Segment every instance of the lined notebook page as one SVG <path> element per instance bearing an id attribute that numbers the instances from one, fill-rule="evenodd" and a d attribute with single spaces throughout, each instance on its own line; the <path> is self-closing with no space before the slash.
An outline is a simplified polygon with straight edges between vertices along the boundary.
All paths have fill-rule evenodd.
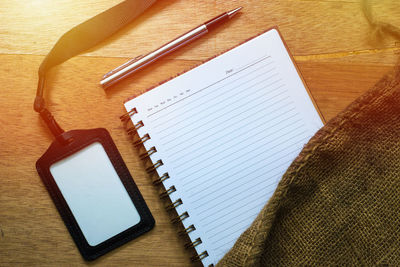
<path id="1" fill-rule="evenodd" d="M 138 132 L 140 137 L 148 133 L 152 139 L 144 143 L 146 148 L 157 147 L 157 152 L 151 156 L 153 163 L 162 158 L 164 165 L 157 169 L 160 176 L 167 172 L 171 177 L 164 182 L 165 189 L 175 185 L 176 191 L 170 195 L 172 202 L 180 198 L 184 203 L 177 208 L 178 215 L 188 211 L 190 217 L 182 221 L 186 228 L 193 223 L 197 230 L 189 234 L 191 239 L 201 238 L 202 244 L 196 247 L 198 254 L 207 251 L 209 256 L 203 259 L 203 265 L 215 264 L 231 248 L 238 237 L 252 222 L 273 193 L 279 180 L 290 164 L 310 138 L 323 124 L 289 56 L 277 30 L 273 29 L 155 88 L 125 104 L 127 111 L 136 106 L 138 113 L 132 117 L 134 124 L 142 120 L 144 125 Z"/>

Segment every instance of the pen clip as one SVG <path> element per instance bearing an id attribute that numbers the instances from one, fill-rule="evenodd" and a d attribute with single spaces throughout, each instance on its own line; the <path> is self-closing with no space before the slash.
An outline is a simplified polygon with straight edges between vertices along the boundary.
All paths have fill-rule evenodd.
<path id="1" fill-rule="evenodd" d="M 144 56 L 142 55 L 140 55 L 128 61 L 114 69 L 103 75 L 103 79 L 107 78 L 108 77 L 121 70 L 127 66 L 137 61 L 138 60 Z"/>

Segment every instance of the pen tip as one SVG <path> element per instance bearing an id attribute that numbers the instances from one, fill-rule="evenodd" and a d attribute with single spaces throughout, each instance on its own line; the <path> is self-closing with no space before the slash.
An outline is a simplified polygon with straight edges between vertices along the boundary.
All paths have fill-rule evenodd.
<path id="1" fill-rule="evenodd" d="M 242 7 L 238 7 L 238 8 L 232 10 L 228 12 L 227 13 L 230 19 L 231 18 L 236 14 L 236 13 L 242 9 Z"/>

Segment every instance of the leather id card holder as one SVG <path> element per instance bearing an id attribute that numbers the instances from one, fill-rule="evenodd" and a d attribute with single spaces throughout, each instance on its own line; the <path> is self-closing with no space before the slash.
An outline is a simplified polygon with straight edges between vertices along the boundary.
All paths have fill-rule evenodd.
<path id="1" fill-rule="evenodd" d="M 37 161 L 36 166 L 38 172 L 64 222 L 79 250 L 85 260 L 92 260 L 152 229 L 155 223 L 153 218 L 148 208 L 107 130 L 100 128 L 89 130 L 73 130 L 62 134 L 63 140 L 67 140 L 67 142 L 54 141 L 42 157 Z"/>

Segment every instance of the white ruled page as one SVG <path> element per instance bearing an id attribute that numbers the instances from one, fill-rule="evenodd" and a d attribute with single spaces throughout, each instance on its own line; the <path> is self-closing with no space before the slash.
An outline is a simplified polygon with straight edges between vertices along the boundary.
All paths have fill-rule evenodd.
<path id="1" fill-rule="evenodd" d="M 158 170 L 159 175 L 168 172 L 170 178 L 163 183 L 165 187 L 175 186 L 176 191 L 170 195 L 172 202 L 180 198 L 184 203 L 176 208 L 179 215 L 186 211 L 190 214 L 183 222 L 186 227 L 193 224 L 197 230 L 189 234 L 191 239 L 201 238 L 202 244 L 196 247 L 198 254 L 206 250 L 209 256 L 203 259 L 203 265 L 215 264 L 231 248 L 238 237 L 251 223 L 272 195 L 280 179 L 290 164 L 310 138 L 323 124 L 295 68 L 277 31 L 273 29 L 157 87 L 125 104 L 127 111 L 136 106 L 138 113 L 132 117 L 133 122 L 143 121 L 145 127 L 139 128 L 139 135 L 149 134 L 151 139 L 144 144 L 147 149 L 155 145 L 157 152 L 151 157 L 154 163 L 161 158 L 164 164 Z"/>

